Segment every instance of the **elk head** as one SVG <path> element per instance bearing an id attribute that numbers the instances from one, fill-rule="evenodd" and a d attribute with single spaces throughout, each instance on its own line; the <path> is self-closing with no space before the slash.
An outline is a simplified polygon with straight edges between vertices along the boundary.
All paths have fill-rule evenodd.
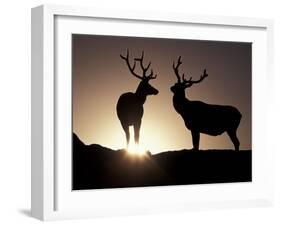
<path id="1" fill-rule="evenodd" d="M 147 66 L 145 66 L 143 61 L 144 59 L 144 51 L 142 51 L 142 54 L 140 58 L 134 58 L 134 63 L 132 67 L 129 61 L 129 52 L 127 49 L 127 54 L 128 55 L 124 56 L 120 54 L 120 56 L 126 63 L 131 74 L 135 76 L 137 78 L 141 80 L 136 91 L 136 94 L 139 94 L 144 96 L 151 95 L 157 95 L 159 91 L 155 88 L 149 84 L 149 81 L 155 79 L 156 79 L 157 75 L 155 73 L 155 76 L 152 69 L 151 68 L 149 73 L 148 73 L 151 62 L 149 62 Z M 136 62 L 139 62 L 142 70 L 142 75 L 140 75 L 135 72 Z"/>
<path id="2" fill-rule="evenodd" d="M 194 84 L 199 83 L 205 78 L 209 75 L 206 72 L 206 68 L 204 71 L 199 80 L 192 80 L 192 78 L 191 76 L 189 80 L 186 80 L 185 77 L 184 72 L 181 77 L 179 73 L 179 66 L 182 64 L 181 57 L 180 55 L 178 59 L 176 66 L 174 61 L 173 64 L 173 69 L 177 78 L 178 81 L 170 88 L 173 93 L 176 94 L 184 94 L 185 89 L 190 87 Z"/>

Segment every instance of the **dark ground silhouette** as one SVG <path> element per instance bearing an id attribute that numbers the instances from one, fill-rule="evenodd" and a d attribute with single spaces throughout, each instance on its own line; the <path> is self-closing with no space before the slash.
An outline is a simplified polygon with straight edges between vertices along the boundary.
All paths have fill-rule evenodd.
<path id="1" fill-rule="evenodd" d="M 213 183 L 238 182 L 246 182 L 251 181 L 252 177 L 251 150 L 238 151 L 228 150 L 217 150 L 197 151 L 191 150 L 169 151 L 143 157 L 133 156 L 129 154 L 124 150 L 119 150 L 115 151 L 96 144 L 86 145 L 73 133 L 73 190 L 86 189 L 115 188 L 143 186 L 177 185 Z"/>

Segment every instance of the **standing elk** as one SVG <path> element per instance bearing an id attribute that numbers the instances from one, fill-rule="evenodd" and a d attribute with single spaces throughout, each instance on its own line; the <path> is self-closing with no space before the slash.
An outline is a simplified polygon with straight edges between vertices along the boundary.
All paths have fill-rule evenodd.
<path id="1" fill-rule="evenodd" d="M 134 136 L 135 142 L 138 146 L 139 140 L 139 136 L 142 118 L 144 111 L 143 106 L 145 102 L 148 95 L 158 95 L 158 90 L 153 87 L 149 84 L 149 80 L 156 79 L 157 75 L 153 73 L 152 68 L 148 74 L 148 71 L 151 64 L 150 61 L 146 67 L 143 62 L 144 58 L 144 51 L 140 58 L 134 58 L 134 63 L 132 67 L 129 60 L 129 53 L 128 49 L 126 57 L 120 54 L 120 56 L 126 63 L 131 74 L 137 78 L 141 80 L 135 92 L 129 92 L 125 93 L 120 96 L 116 106 L 117 114 L 122 126 L 123 130 L 125 131 L 127 144 L 127 149 L 130 139 L 129 126 L 134 126 Z M 139 75 L 135 72 L 136 62 L 139 62 L 142 71 L 142 75 Z"/>
<path id="2" fill-rule="evenodd" d="M 169 89 L 174 93 L 173 100 L 173 105 L 177 113 L 180 114 L 184 121 L 187 128 L 191 131 L 194 151 L 199 149 L 200 133 L 202 133 L 214 136 L 220 135 L 226 131 L 235 147 L 235 150 L 239 150 L 240 143 L 237 137 L 236 132 L 240 122 L 242 116 L 240 112 L 234 107 L 230 106 L 214 105 L 204 103 L 200 101 L 192 101 L 185 97 L 185 89 L 190 87 L 194 84 L 200 83 L 202 81 L 208 76 L 205 69 L 199 80 L 192 80 L 192 77 L 188 80 L 185 79 L 184 74 L 182 74 L 182 81 L 179 72 L 179 66 L 182 64 L 180 55 L 176 66 L 173 62 L 173 69 L 178 81 Z"/>

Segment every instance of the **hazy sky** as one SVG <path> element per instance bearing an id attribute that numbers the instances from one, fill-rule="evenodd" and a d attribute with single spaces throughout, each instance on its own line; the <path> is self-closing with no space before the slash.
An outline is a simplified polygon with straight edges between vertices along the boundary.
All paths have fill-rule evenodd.
<path id="1" fill-rule="evenodd" d="M 242 118 L 238 131 L 238 137 L 241 144 L 240 149 L 251 149 L 251 43 L 225 42 L 169 39 L 84 35 L 72 35 L 73 50 L 72 54 L 73 66 L 73 130 L 85 144 L 95 143 L 115 149 L 125 147 L 126 142 L 125 135 L 116 113 L 116 106 L 119 96 L 123 93 L 136 90 L 140 80 L 131 75 L 124 61 L 120 58 L 120 54 L 126 55 L 126 49 L 129 49 L 131 57 L 139 57 L 143 49 L 145 53 L 145 63 L 151 61 L 154 72 L 158 74 L 157 78 L 149 83 L 159 90 L 159 94 L 155 96 L 149 96 L 144 106 L 144 113 L 141 130 L 140 143 L 153 153 L 170 150 L 175 150 L 192 147 L 191 132 L 187 130 L 181 117 L 175 111 L 172 102 L 173 95 L 169 88 L 177 81 L 171 63 L 181 55 L 183 63 L 180 68 L 180 72 L 185 72 L 186 78 L 192 77 L 198 79 L 206 67 L 209 76 L 203 81 L 186 90 L 186 97 L 192 100 L 198 100 L 212 104 L 231 105 L 237 107 L 242 114 Z M 201 135 L 200 144 L 200 149 L 229 148 L 233 149 L 233 145 L 226 133 L 220 136 Z"/>

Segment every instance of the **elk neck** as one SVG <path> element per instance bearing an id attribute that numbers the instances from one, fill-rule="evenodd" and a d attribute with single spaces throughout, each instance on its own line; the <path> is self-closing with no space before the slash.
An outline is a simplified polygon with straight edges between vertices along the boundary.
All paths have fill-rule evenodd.
<path id="1" fill-rule="evenodd" d="M 147 95 L 144 91 L 141 86 L 138 86 L 138 87 L 135 93 L 136 96 L 142 105 L 145 103 Z"/>
<path id="2" fill-rule="evenodd" d="M 174 94 L 173 99 L 173 104 L 175 109 L 178 113 L 182 113 L 180 112 L 184 111 L 184 108 L 185 104 L 188 104 L 190 101 L 186 98 L 185 93 L 184 89 L 182 92 L 178 92 Z"/>

